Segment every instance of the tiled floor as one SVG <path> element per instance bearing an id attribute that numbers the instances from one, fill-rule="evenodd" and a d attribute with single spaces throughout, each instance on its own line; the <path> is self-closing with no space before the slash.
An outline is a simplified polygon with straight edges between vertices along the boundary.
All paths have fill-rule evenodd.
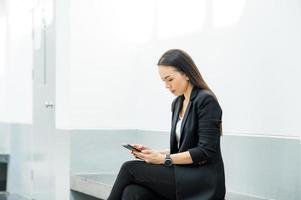
<path id="1" fill-rule="evenodd" d="M 27 199 L 26 199 L 18 195 L 11 194 L 1 193 L 0 194 L 0 200 L 29 200 Z"/>

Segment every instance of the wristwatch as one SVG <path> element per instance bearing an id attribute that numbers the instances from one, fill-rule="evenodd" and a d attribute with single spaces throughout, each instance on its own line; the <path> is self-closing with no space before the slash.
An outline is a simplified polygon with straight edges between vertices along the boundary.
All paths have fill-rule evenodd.
<path id="1" fill-rule="evenodd" d="M 164 165 L 170 167 L 168 166 L 172 166 L 173 163 L 171 158 L 169 154 L 167 154 L 164 161 Z"/>

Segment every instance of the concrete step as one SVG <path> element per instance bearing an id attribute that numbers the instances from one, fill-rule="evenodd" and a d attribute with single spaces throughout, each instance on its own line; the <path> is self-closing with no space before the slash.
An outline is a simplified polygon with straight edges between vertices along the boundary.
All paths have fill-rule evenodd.
<path id="1" fill-rule="evenodd" d="M 30 200 L 28 199 L 27 199 L 16 194 L 10 194 L 3 192 L 4 193 L 0 193 L 0 200 Z"/>
<path id="2" fill-rule="evenodd" d="M 116 174 L 104 173 L 100 174 L 80 174 L 71 176 L 70 182 L 72 191 L 75 191 L 74 196 L 75 196 L 74 200 L 99 199 L 106 199 L 110 193 L 113 184 L 116 178 Z M 233 192 L 227 192 L 225 200 L 266 200 L 266 198 L 258 197 L 245 194 L 241 194 Z"/>

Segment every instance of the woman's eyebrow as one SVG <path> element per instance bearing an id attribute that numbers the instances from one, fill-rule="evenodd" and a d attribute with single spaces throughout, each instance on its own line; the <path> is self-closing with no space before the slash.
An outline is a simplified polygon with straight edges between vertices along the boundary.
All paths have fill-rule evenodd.
<path id="1" fill-rule="evenodd" d="M 162 78 L 161 78 L 163 81 L 167 79 L 169 77 L 175 74 L 175 72 L 170 74 L 169 74 Z"/>
<path id="2" fill-rule="evenodd" d="M 163 82 L 165 80 L 170 76 L 172 75 L 170 74 L 162 78 Z"/>

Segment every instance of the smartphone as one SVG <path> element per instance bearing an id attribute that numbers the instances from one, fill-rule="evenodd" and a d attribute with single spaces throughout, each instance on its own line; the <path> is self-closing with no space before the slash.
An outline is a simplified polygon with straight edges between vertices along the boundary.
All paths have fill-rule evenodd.
<path id="1" fill-rule="evenodd" d="M 122 146 L 130 150 L 132 150 L 140 152 L 142 151 L 138 149 L 129 144 L 122 144 Z"/>

